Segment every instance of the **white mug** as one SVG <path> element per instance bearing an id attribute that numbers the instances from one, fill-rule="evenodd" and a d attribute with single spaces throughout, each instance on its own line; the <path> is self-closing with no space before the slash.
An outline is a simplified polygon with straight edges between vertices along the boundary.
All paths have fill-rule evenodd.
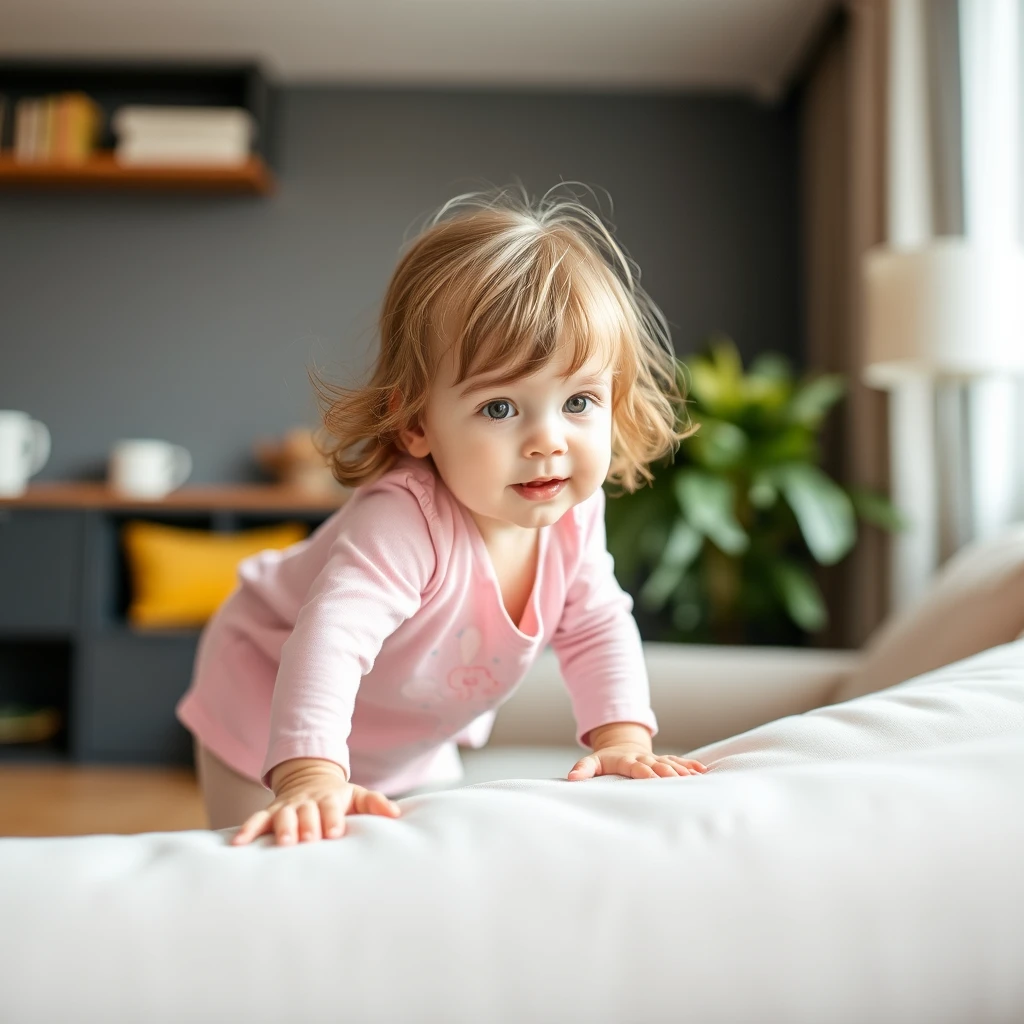
<path id="1" fill-rule="evenodd" d="M 51 450 L 51 438 L 48 428 L 39 421 L 32 419 L 28 413 L 15 410 L 0 410 L 0 497 L 18 497 L 26 491 L 29 478 L 43 468 L 48 460 Z"/>
<path id="2" fill-rule="evenodd" d="M 108 465 L 108 483 L 112 488 L 125 495 L 144 498 L 160 498 L 182 485 L 192 472 L 192 460 L 189 452 L 183 447 L 159 440 L 142 439 L 121 440 L 112 447 Z"/>

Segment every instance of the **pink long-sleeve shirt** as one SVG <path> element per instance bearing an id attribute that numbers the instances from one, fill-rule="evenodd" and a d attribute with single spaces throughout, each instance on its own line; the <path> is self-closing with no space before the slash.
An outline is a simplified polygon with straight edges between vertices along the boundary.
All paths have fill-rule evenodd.
<path id="1" fill-rule="evenodd" d="M 632 600 L 616 583 L 605 541 L 602 489 L 540 532 L 536 581 L 520 624 L 510 621 L 485 543 L 470 513 L 454 498 L 428 461 L 405 456 L 377 480 L 361 487 L 308 538 L 284 550 L 267 550 L 240 562 L 236 588 L 202 631 L 190 687 L 177 706 L 177 718 L 216 756 L 238 772 L 269 787 L 270 771 L 291 758 L 323 758 L 343 766 L 352 782 L 395 796 L 421 785 L 458 781 L 462 772 L 456 744 L 484 745 L 497 709 L 513 692 L 540 651 L 550 642 L 556 653 L 571 700 L 580 746 L 591 729 L 616 721 L 639 722 L 657 733 L 640 639 L 631 611 Z"/>

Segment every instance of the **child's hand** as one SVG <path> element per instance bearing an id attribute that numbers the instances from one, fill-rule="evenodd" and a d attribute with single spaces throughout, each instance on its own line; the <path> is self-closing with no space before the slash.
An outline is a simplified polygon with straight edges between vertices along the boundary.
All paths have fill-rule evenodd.
<path id="1" fill-rule="evenodd" d="M 702 774 L 707 771 L 706 765 L 694 760 L 681 758 L 674 755 L 655 755 L 643 746 L 630 744 L 619 744 L 598 749 L 578 761 L 568 775 L 569 781 L 577 781 L 601 775 L 616 774 L 631 778 L 673 777 Z"/>
<path id="2" fill-rule="evenodd" d="M 296 843 L 296 839 L 309 842 L 340 837 L 345 834 L 345 815 L 355 813 L 377 814 L 392 817 L 400 817 L 401 809 L 383 794 L 345 781 L 341 772 L 307 770 L 289 777 L 275 790 L 276 800 L 266 809 L 251 816 L 232 839 L 231 845 L 243 845 L 266 833 L 273 833 L 279 845 Z"/>

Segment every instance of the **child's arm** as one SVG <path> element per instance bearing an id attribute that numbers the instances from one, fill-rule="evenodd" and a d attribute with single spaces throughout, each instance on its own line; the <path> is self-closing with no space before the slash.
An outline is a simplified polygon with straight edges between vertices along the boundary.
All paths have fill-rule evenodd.
<path id="1" fill-rule="evenodd" d="M 239 845 L 272 831 L 279 842 L 336 837 L 344 833 L 344 815 L 358 812 L 397 816 L 398 808 L 384 794 L 350 783 L 348 739 L 356 694 L 363 676 L 369 672 L 385 639 L 417 610 L 436 570 L 437 554 L 428 514 L 429 503 L 397 481 L 355 498 L 330 548 L 328 559 L 310 588 L 291 633 L 284 644 L 272 700 L 269 744 L 260 778 L 277 798 L 266 810 L 250 816 L 232 842 Z"/>
<path id="2" fill-rule="evenodd" d="M 629 722 L 617 722 L 607 724 L 591 730 L 587 738 L 589 743 L 595 750 L 614 745 L 627 744 L 640 748 L 648 752 L 652 752 L 651 731 L 645 726 Z"/>
<path id="3" fill-rule="evenodd" d="M 272 701 L 268 748 L 260 778 L 269 787 L 271 770 L 283 761 L 299 758 L 316 758 L 333 762 L 350 775 L 348 743 L 356 694 L 362 678 L 369 673 L 386 638 L 419 609 L 423 595 L 436 571 L 437 556 L 432 533 L 419 498 L 405 484 L 395 481 L 352 499 L 353 506 L 344 518 L 324 566 L 312 584 L 289 637 L 283 645 Z"/>
<path id="4" fill-rule="evenodd" d="M 649 737 L 657 732 L 657 722 L 650 706 L 648 678 L 640 636 L 631 612 L 632 601 L 615 580 L 612 557 L 606 547 L 604 517 L 605 493 L 601 490 L 574 509 L 580 546 L 577 571 L 569 583 L 564 610 L 551 641 L 568 690 L 577 724 L 577 741 L 583 746 L 590 746 L 590 732 L 603 725 L 629 723 L 645 727 Z"/>
<path id="5" fill-rule="evenodd" d="M 577 762 L 568 778 L 575 780 L 598 774 L 623 774 L 635 778 L 696 773 L 704 766 L 671 755 L 659 756 L 652 754 L 651 738 L 657 731 L 657 721 L 650 706 L 648 678 L 640 635 L 632 615 L 632 598 L 622 590 L 614 576 L 612 556 L 607 552 L 604 521 L 605 493 L 601 491 L 576 508 L 581 550 L 578 570 L 570 584 L 565 607 L 552 641 L 570 697 L 577 724 L 577 741 L 595 752 Z"/>
<path id="6" fill-rule="evenodd" d="M 285 782 L 294 776 L 299 774 L 317 772 L 325 772 L 335 776 L 345 783 L 349 780 L 347 774 L 341 766 L 332 761 L 316 758 L 297 758 L 281 762 L 270 773 L 270 787 L 278 796 Z"/>
<path id="7" fill-rule="evenodd" d="M 278 796 L 283 775 L 273 774 L 277 767 L 313 761 L 346 785 L 350 772 L 347 742 L 356 692 L 362 679 L 372 668 L 382 645 L 395 629 L 417 611 L 436 570 L 437 560 L 429 502 L 400 481 L 393 480 L 357 495 L 343 518 L 325 564 L 313 582 L 290 635 L 283 647 L 271 703 L 269 739 L 260 779 Z"/>

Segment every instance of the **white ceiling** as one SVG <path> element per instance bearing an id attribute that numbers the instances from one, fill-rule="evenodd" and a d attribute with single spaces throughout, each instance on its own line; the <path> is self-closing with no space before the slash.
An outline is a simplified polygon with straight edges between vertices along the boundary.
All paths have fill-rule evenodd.
<path id="1" fill-rule="evenodd" d="M 257 57 L 283 84 L 322 82 L 414 85 L 552 87 L 577 89 L 702 90 L 744 91 L 769 99 L 779 94 L 836 0 L 2 0 L 0 55 L 80 56 Z"/>

